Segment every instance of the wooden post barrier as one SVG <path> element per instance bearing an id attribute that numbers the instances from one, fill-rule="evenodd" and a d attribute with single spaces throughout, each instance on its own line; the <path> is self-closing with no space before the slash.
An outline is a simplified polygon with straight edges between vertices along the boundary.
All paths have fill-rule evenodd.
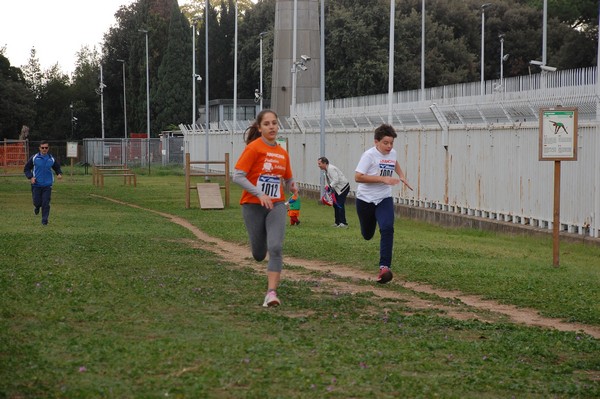
<path id="1" fill-rule="evenodd" d="M 224 185 L 220 185 L 219 188 L 225 190 L 225 207 L 229 207 L 230 203 L 230 184 L 229 161 L 229 153 L 225 153 L 225 161 L 198 161 L 190 162 L 190 153 L 185 153 L 185 174 L 186 196 L 186 209 L 190 209 L 190 190 L 198 190 L 198 186 L 191 186 L 191 176 L 218 177 L 224 177 Z M 198 165 L 198 164 L 202 165 L 219 164 L 224 164 L 224 172 L 209 172 L 191 171 L 191 165 Z"/>
<path id="2" fill-rule="evenodd" d="M 123 176 L 123 185 L 132 185 L 132 182 L 134 187 L 137 187 L 137 181 L 136 174 L 129 168 L 125 165 L 93 165 L 92 170 L 92 175 L 93 183 L 95 186 L 103 188 L 104 186 L 104 176 Z"/>

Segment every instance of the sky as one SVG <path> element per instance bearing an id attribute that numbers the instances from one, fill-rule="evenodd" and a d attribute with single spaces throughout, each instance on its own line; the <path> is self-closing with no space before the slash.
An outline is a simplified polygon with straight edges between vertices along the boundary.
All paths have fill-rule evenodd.
<path id="1" fill-rule="evenodd" d="M 82 47 L 87 45 L 91 49 L 95 46 L 100 53 L 104 34 L 116 23 L 114 15 L 121 5 L 130 5 L 134 0 L 3 0 L 0 9 L 0 48 L 5 47 L 4 56 L 8 58 L 12 66 L 20 67 L 27 64 L 33 46 L 36 50 L 36 54 L 43 71 L 58 63 L 62 71 L 70 75 L 75 69 L 76 54 Z M 179 0 L 180 6 L 188 2 Z"/>

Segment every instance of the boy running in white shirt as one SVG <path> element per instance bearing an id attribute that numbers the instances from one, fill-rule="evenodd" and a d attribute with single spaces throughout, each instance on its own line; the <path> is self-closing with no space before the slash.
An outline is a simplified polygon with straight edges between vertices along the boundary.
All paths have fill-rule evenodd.
<path id="1" fill-rule="evenodd" d="M 383 124 L 374 131 L 374 146 L 363 153 L 355 171 L 355 180 L 358 184 L 356 195 L 356 208 L 363 238 L 369 241 L 374 235 L 376 227 L 379 224 L 380 236 L 380 247 L 379 272 L 376 282 L 384 284 L 392 280 L 391 266 L 394 232 L 394 205 L 392 195 L 392 186 L 402 183 L 412 190 L 397 160 L 397 155 L 393 147 L 393 143 L 397 135 L 393 127 L 387 124 Z M 392 176 L 395 171 L 399 178 Z"/>

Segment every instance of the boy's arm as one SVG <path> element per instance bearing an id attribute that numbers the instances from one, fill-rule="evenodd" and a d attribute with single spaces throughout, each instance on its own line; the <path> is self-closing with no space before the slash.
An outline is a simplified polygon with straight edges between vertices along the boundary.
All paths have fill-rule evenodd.
<path id="1" fill-rule="evenodd" d="M 389 185 L 395 185 L 399 183 L 400 179 L 390 176 L 367 175 L 359 172 L 355 172 L 355 181 L 358 183 L 381 183 Z"/>

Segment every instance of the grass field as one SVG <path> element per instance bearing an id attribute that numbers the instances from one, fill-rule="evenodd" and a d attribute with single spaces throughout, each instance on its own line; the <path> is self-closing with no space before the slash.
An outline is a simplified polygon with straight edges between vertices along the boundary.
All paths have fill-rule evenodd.
<path id="1" fill-rule="evenodd" d="M 238 203 L 239 190 L 234 186 L 232 208 L 218 211 L 199 211 L 197 198 L 192 196 L 192 209 L 185 209 L 184 176 L 156 168 L 151 175 L 139 175 L 137 188 L 122 186 L 120 179 L 107 180 L 104 189 L 96 188 L 80 170 L 55 185 L 49 226 L 41 226 L 39 217 L 33 215 L 28 181 L 16 177 L 0 179 L 0 398 L 266 398 L 600 398 L 600 341 L 586 334 L 531 327 L 503 321 L 456 320 L 440 309 L 413 309 L 405 301 L 380 298 L 377 291 L 407 292 L 398 282 L 413 281 L 476 295 L 502 303 L 537 309 L 541 315 L 600 327 L 600 247 L 561 242 L 561 268 L 552 267 L 552 238 L 516 237 L 463 229 L 448 229 L 407 220 L 396 221 L 394 256 L 395 283 L 380 288 L 371 281 L 356 282 L 373 288 L 371 293 L 341 293 L 329 288 L 328 282 L 294 265 L 294 272 L 307 274 L 303 280 L 286 279 L 285 269 L 279 293 L 284 305 L 274 309 L 261 308 L 266 282 L 264 274 L 190 243 L 197 239 L 191 232 L 153 212 L 107 201 L 103 196 L 183 218 L 211 236 L 237 243 L 248 243 Z M 354 207 L 347 207 L 350 229 L 332 229 L 333 210 L 306 199 L 302 204 L 301 225 L 287 230 L 284 255 L 313 260 L 348 266 L 375 276 L 379 240 L 361 240 Z M 446 299 L 427 296 L 433 303 L 448 304 Z"/>

